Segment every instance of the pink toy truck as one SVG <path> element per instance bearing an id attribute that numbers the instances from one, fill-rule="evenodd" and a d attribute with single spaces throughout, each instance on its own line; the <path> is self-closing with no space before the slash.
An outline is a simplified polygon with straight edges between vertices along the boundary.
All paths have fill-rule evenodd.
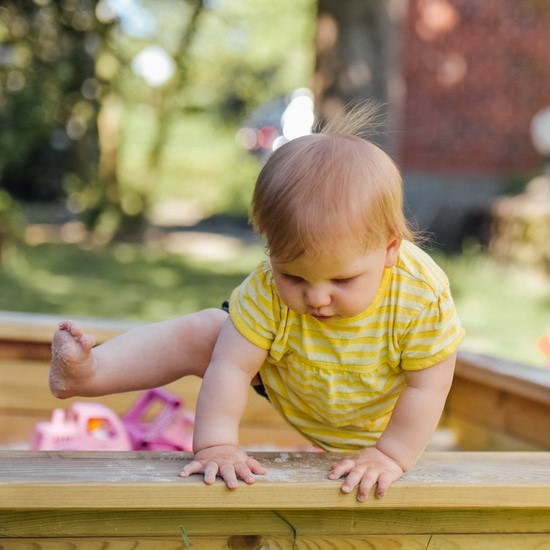
<path id="1" fill-rule="evenodd" d="M 192 434 L 194 423 L 194 414 L 184 410 L 182 401 L 163 388 L 157 388 L 146 391 L 122 418 L 134 450 L 169 450 L 188 451 L 192 450 Z M 152 414 L 159 406 L 162 408 L 153 416 Z"/>
<path id="2" fill-rule="evenodd" d="M 112 410 L 100 403 L 80 402 L 72 404 L 65 415 L 64 409 L 54 409 L 50 422 L 38 422 L 35 426 L 31 441 L 31 450 L 143 450 L 188 451 L 192 450 L 192 435 L 194 423 L 194 414 L 183 409 L 182 401 L 163 388 L 155 388 L 143 393 L 122 419 Z"/>
<path id="3" fill-rule="evenodd" d="M 66 414 L 63 409 L 54 409 L 50 422 L 38 422 L 35 426 L 31 441 L 31 450 L 116 450 L 123 451 L 132 449 L 131 443 L 124 426 L 119 417 L 110 408 L 98 403 L 78 402 L 71 405 Z"/>

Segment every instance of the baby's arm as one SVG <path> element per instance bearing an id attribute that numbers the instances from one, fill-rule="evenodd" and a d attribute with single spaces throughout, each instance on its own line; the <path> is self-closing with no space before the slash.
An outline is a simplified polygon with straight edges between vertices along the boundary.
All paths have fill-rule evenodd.
<path id="1" fill-rule="evenodd" d="M 194 473 L 203 473 L 205 483 L 210 484 L 214 482 L 217 475 L 223 478 L 228 488 L 235 488 L 239 478 L 249 484 L 255 481 L 254 474 L 262 474 L 266 472 L 261 465 L 238 447 L 238 435 L 239 423 L 246 407 L 250 383 L 259 370 L 268 352 L 254 345 L 243 337 L 236 329 L 229 318 L 223 326 L 202 384 L 197 404 L 193 446 L 195 454 L 194 460 L 183 469 L 180 475 L 185 478 Z"/>
<path id="2" fill-rule="evenodd" d="M 452 381 L 456 359 L 456 353 L 439 363 L 424 370 L 406 372 L 407 386 L 399 397 L 387 427 L 374 447 L 365 449 L 354 456 L 335 463 L 329 475 L 330 479 L 337 479 L 343 475 L 347 476 L 342 487 L 343 492 L 350 492 L 358 485 L 358 500 L 365 500 L 373 486 L 377 484 L 376 495 L 383 496 L 391 484 L 415 464 L 437 428 Z"/>
<path id="3" fill-rule="evenodd" d="M 95 347 L 95 339 L 90 334 L 85 334 L 79 325 L 71 321 L 64 321 L 54 336 L 52 344 L 52 358 L 50 370 L 50 388 L 56 397 L 63 398 L 75 396 L 96 396 L 161 386 L 187 375 L 203 376 L 208 364 L 221 327 L 228 315 L 223 310 L 208 309 L 184 317 L 138 327 Z"/>

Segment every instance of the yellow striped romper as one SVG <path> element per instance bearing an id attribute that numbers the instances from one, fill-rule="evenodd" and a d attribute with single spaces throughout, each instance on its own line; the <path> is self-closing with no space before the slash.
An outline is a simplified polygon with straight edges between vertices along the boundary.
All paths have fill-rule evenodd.
<path id="1" fill-rule="evenodd" d="M 271 402 L 287 421 L 315 445 L 327 450 L 356 450 L 373 445 L 386 427 L 397 398 L 405 386 L 404 370 L 419 370 L 435 365 L 456 351 L 464 333 L 455 309 L 446 275 L 427 254 L 410 242 L 402 242 L 396 266 L 385 269 L 377 295 L 368 309 L 355 317 L 322 322 L 308 315 L 300 315 L 286 307 L 278 295 L 269 260 L 265 260 L 231 295 L 230 316 L 237 330 L 252 343 L 268 351 L 268 357 L 259 372 Z"/>

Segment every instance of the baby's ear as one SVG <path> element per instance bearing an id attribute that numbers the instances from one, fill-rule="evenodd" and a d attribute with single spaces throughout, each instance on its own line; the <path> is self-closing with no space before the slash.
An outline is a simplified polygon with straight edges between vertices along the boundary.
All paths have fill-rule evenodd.
<path id="1" fill-rule="evenodd" d="M 389 243 L 386 248 L 386 254 L 385 267 L 390 268 L 396 264 L 401 243 L 401 239 L 396 237 L 391 239 L 390 239 Z"/>

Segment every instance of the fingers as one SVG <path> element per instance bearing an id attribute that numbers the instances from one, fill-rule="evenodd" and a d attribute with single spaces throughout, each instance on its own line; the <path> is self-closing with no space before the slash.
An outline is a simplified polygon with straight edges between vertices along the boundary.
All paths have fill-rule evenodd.
<path id="1" fill-rule="evenodd" d="M 180 473 L 179 476 L 184 478 L 188 477 L 193 474 L 200 473 L 202 473 L 203 469 L 201 462 L 197 461 L 192 461 L 183 468 Z"/>
<path id="2" fill-rule="evenodd" d="M 381 498 L 385 495 L 388 489 L 395 479 L 394 477 L 389 474 L 385 473 L 379 477 L 377 484 L 376 497 Z"/>
<path id="3" fill-rule="evenodd" d="M 238 484 L 238 478 L 242 479 L 245 483 L 250 484 L 254 483 L 255 479 L 253 475 L 245 464 L 241 463 L 238 463 L 234 465 L 230 465 L 220 468 L 220 475 L 228 488 L 233 489 L 237 488 Z"/>
<path id="4" fill-rule="evenodd" d="M 237 462 L 234 464 L 219 464 L 214 461 L 209 461 L 205 463 L 196 460 L 191 462 L 183 468 L 179 475 L 184 478 L 194 474 L 203 474 L 204 482 L 209 485 L 213 484 L 217 477 L 221 477 L 228 488 L 233 489 L 238 487 L 239 478 L 247 484 L 253 484 L 256 480 L 255 474 L 265 474 L 266 470 L 254 459 L 249 459 L 247 463 L 243 462 Z"/>
<path id="5" fill-rule="evenodd" d="M 352 459 L 344 459 L 333 464 L 330 471 L 329 475 L 329 479 L 338 479 L 343 476 L 349 473 L 355 466 L 355 461 Z"/>
<path id="6" fill-rule="evenodd" d="M 192 461 L 181 470 L 179 476 L 185 478 L 190 476 L 190 475 L 203 473 L 204 479 L 205 484 L 213 484 L 215 480 L 218 473 L 219 468 L 217 463 L 210 461 L 203 465 L 203 463 L 199 461 Z"/>
<path id="7" fill-rule="evenodd" d="M 373 486 L 377 484 L 379 473 L 376 469 L 370 469 L 365 466 L 356 466 L 350 470 L 341 488 L 342 492 L 347 493 L 351 493 L 357 486 L 357 500 L 362 502 L 366 500 Z"/>
<path id="8" fill-rule="evenodd" d="M 205 464 L 204 471 L 204 482 L 209 485 L 214 483 L 217 475 L 220 468 L 217 463 L 211 461 Z M 227 469 L 225 469 L 225 473 L 227 476 Z"/>
<path id="9" fill-rule="evenodd" d="M 403 472 L 391 464 L 387 466 L 374 462 L 373 463 L 363 460 L 355 460 L 349 457 L 334 464 L 328 476 L 331 480 L 346 476 L 340 490 L 345 493 L 350 493 L 357 489 L 357 500 L 361 502 L 366 501 L 373 488 L 375 488 L 375 496 L 379 498 L 383 497 L 393 482 L 400 478 Z"/>
<path id="10" fill-rule="evenodd" d="M 358 501 L 363 502 L 367 500 L 368 496 L 372 489 L 377 483 L 379 478 L 378 472 L 371 470 L 367 470 L 362 477 L 358 485 L 357 498 Z"/>
<path id="11" fill-rule="evenodd" d="M 266 475 L 267 471 L 257 460 L 253 458 L 249 458 L 247 462 L 247 464 L 251 471 L 255 474 L 262 475 Z"/>

